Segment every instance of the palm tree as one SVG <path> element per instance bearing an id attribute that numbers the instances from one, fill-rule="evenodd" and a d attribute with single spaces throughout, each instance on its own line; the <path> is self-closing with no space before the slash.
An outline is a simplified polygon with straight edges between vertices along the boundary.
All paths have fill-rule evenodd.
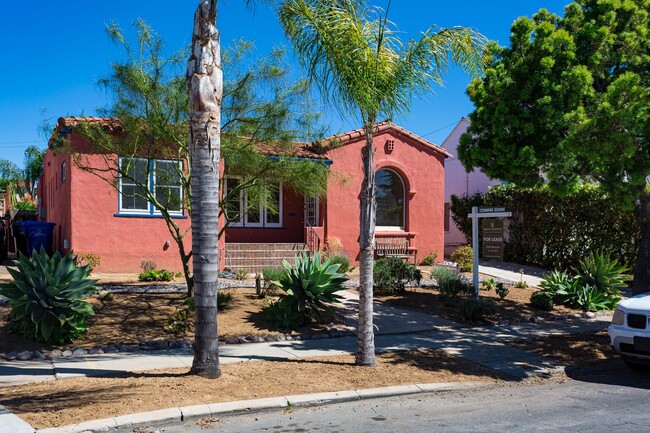
<path id="1" fill-rule="evenodd" d="M 192 232 L 192 252 L 195 298 L 195 338 L 193 363 L 190 372 L 208 378 L 218 378 L 221 374 L 218 349 L 217 315 L 218 267 L 219 164 L 220 156 L 220 121 L 223 80 L 221 67 L 219 34 L 216 26 L 217 0 L 201 0 L 194 17 L 191 53 L 187 66 L 186 78 L 190 101 L 188 146 L 190 151 L 191 182 Z"/>
<path id="2" fill-rule="evenodd" d="M 360 365 L 376 365 L 372 316 L 374 241 L 376 214 L 374 156 L 373 139 L 378 117 L 392 118 L 408 111 L 412 98 L 430 90 L 432 83 L 441 85 L 442 73 L 452 61 L 471 74 L 478 75 L 482 69 L 482 58 L 485 41 L 483 36 L 467 28 L 456 27 L 443 29 L 432 27 L 425 32 L 420 39 L 403 44 L 394 30 L 394 24 L 387 19 L 390 1 L 386 10 L 366 6 L 364 0 L 284 0 L 279 7 L 280 21 L 310 79 L 318 86 L 324 98 L 334 102 L 343 113 L 360 113 L 366 140 L 362 151 L 363 175 L 360 198 L 360 287 L 358 349 L 355 362 Z"/>

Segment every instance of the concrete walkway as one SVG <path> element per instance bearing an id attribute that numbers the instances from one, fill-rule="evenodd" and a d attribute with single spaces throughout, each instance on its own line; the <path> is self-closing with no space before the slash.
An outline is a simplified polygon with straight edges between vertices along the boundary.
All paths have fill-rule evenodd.
<path id="1" fill-rule="evenodd" d="M 529 266 L 503 262 L 481 262 L 479 265 L 479 273 L 506 280 L 516 283 L 522 280 L 529 285 L 527 286 L 538 287 L 544 275 L 550 272 L 549 271 L 542 269 Z M 523 270 L 523 276 L 518 270 Z"/>

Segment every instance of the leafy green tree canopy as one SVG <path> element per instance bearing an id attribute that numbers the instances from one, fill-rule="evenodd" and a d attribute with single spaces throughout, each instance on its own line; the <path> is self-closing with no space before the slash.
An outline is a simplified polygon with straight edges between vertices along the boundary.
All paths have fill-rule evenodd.
<path id="1" fill-rule="evenodd" d="M 564 16 L 557 16 L 543 9 L 531 18 L 519 18 L 512 24 L 510 47 L 488 46 L 486 76 L 472 82 L 467 91 L 477 109 L 470 115 L 471 124 L 458 149 L 459 156 L 466 168 L 479 167 L 490 176 L 528 186 L 546 183 L 556 192 L 566 193 L 585 181 L 597 183 L 625 209 L 635 207 L 642 237 L 637 264 L 634 285 L 650 285 L 650 197 L 648 190 L 650 167 L 650 38 L 648 26 L 650 0 L 579 0 L 566 6 Z"/>
<path id="2" fill-rule="evenodd" d="M 470 116 L 471 124 L 459 147 L 459 156 L 467 168 L 479 165 L 489 176 L 515 182 L 525 187 L 546 182 L 559 191 L 566 191 L 584 180 L 598 181 L 630 207 L 646 187 L 646 178 L 650 172 L 650 148 L 648 142 L 650 127 L 650 38 L 648 32 L 648 13 L 650 2 L 646 0 L 580 0 L 567 6 L 563 18 L 542 10 L 531 18 L 520 18 L 513 23 L 509 49 L 491 44 L 485 77 L 472 82 L 467 92 L 477 108 Z"/>

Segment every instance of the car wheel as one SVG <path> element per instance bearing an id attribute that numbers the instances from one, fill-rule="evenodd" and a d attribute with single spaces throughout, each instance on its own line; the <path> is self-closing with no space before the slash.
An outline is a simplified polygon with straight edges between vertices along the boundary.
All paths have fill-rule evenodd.
<path id="1" fill-rule="evenodd" d="M 624 360 L 625 365 L 633 371 L 646 372 L 650 371 L 650 365 L 645 364 L 625 359 Z"/>

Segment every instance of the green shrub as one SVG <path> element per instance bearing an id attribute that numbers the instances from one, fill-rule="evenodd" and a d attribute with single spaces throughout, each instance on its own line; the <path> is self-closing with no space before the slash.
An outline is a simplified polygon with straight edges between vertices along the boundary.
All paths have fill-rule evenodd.
<path id="1" fill-rule="evenodd" d="M 280 279 L 284 273 L 284 268 L 264 268 L 262 272 L 263 282 L 260 286 L 259 290 L 257 294 L 263 298 L 271 296 L 275 296 L 278 288 L 275 284 L 271 283 Z"/>
<path id="2" fill-rule="evenodd" d="M 493 278 L 486 278 L 482 283 L 483 286 L 486 291 L 490 291 L 495 289 L 497 284 L 495 279 Z"/>
<path id="3" fill-rule="evenodd" d="M 245 269 L 238 269 L 235 275 L 235 279 L 238 280 L 242 281 L 247 279 L 249 275 L 249 272 Z"/>
<path id="4" fill-rule="evenodd" d="M 561 271 L 553 270 L 548 274 L 544 275 L 541 283 L 540 284 L 540 289 L 551 296 L 555 304 L 564 304 L 567 299 L 572 281 L 572 279 L 566 271 Z"/>
<path id="5" fill-rule="evenodd" d="M 471 240 L 471 219 L 466 216 L 472 211 L 470 206 L 504 206 L 514 214 L 508 223 L 510 242 L 506 241 L 504 247 L 505 261 L 534 264 L 546 268 L 564 269 L 578 266 L 579 260 L 596 251 L 605 251 L 620 259 L 620 264 L 631 266 L 634 262 L 639 248 L 640 232 L 632 210 L 622 209 L 612 197 L 603 193 L 602 189 L 591 185 L 584 185 L 574 192 L 560 196 L 552 192 L 548 187 L 528 189 L 511 185 L 493 186 L 484 196 L 478 195 L 451 198 L 452 219 L 467 238 Z"/>
<path id="6" fill-rule="evenodd" d="M 421 266 L 429 266 L 433 265 L 436 261 L 438 254 L 436 251 L 432 252 L 428 255 L 421 259 L 421 260 L 419 264 Z"/>
<path id="7" fill-rule="evenodd" d="M 554 305 L 551 295 L 545 292 L 541 291 L 535 291 L 531 296 L 530 300 L 533 307 L 537 309 L 545 311 L 549 311 L 553 309 Z"/>
<path id="8" fill-rule="evenodd" d="M 285 271 L 280 279 L 272 282 L 285 292 L 280 295 L 280 299 L 265 309 L 265 318 L 273 322 L 275 327 L 284 328 L 295 328 L 312 320 L 321 321 L 325 315 L 332 313 L 330 304 L 338 302 L 342 299 L 336 292 L 344 289 L 343 283 L 347 280 L 346 276 L 338 272 L 340 264 L 332 264 L 329 259 L 322 262 L 320 253 L 316 253 L 312 259 L 304 252 L 295 258 L 295 264 L 293 268 L 287 261 L 283 263 Z"/>
<path id="9" fill-rule="evenodd" d="M 468 246 L 462 246 L 457 249 L 450 255 L 450 259 L 456 263 L 461 272 L 471 272 L 473 267 L 473 252 L 472 247 Z"/>
<path id="10" fill-rule="evenodd" d="M 183 300 L 181 308 L 177 307 L 171 318 L 167 319 L 163 328 L 166 333 L 177 335 L 183 335 L 190 331 L 194 328 L 195 306 L 195 299 L 192 297 L 188 297 Z M 217 307 L 218 311 L 224 311 L 228 309 L 233 298 L 231 291 L 229 290 L 220 289 L 217 293 Z"/>
<path id="11" fill-rule="evenodd" d="M 350 261 L 346 256 L 339 254 L 335 254 L 328 257 L 332 265 L 333 264 L 339 264 L 340 266 L 338 272 L 341 273 L 346 273 L 350 271 L 351 270 L 350 265 Z"/>
<path id="12" fill-rule="evenodd" d="M 223 289 L 219 289 L 217 295 L 217 307 L 218 311 L 224 311 L 230 308 L 233 298 L 233 294 L 231 290 Z M 193 300 L 195 298 L 189 298 Z"/>
<path id="13" fill-rule="evenodd" d="M 454 298 L 468 295 L 473 293 L 473 289 L 470 285 L 463 281 L 461 277 L 454 270 L 444 267 L 434 267 L 431 274 L 436 281 L 440 295 L 446 298 Z"/>
<path id="14" fill-rule="evenodd" d="M 172 281 L 174 278 L 174 273 L 169 271 L 165 269 L 159 270 L 150 270 L 146 272 L 139 274 L 139 281 L 147 282 L 162 281 Z"/>
<path id="15" fill-rule="evenodd" d="M 611 258 L 609 254 L 601 253 L 593 253 L 583 260 L 580 260 L 578 268 L 576 269 L 577 277 L 582 285 L 589 285 L 595 287 L 598 291 L 607 295 L 611 295 L 620 297 L 620 290 L 626 287 L 627 283 L 630 279 L 629 268 L 619 265 L 617 260 Z"/>
<path id="16" fill-rule="evenodd" d="M 495 293 L 503 300 L 509 293 L 509 289 L 501 282 L 500 282 L 496 284 Z"/>
<path id="17" fill-rule="evenodd" d="M 273 302 L 265 310 L 264 315 L 265 319 L 272 322 L 272 327 L 278 329 L 295 329 L 303 325 L 311 322 L 311 317 L 305 315 L 295 309 L 289 308 L 285 308 L 278 302 Z"/>
<path id="18" fill-rule="evenodd" d="M 573 308 L 580 309 L 584 311 L 605 311 L 615 309 L 618 304 L 620 297 L 617 298 L 609 296 L 605 293 L 599 291 L 597 287 L 588 285 L 584 285 L 576 278 L 571 286 L 571 290 L 568 298 L 565 303 L 568 307 Z"/>
<path id="19" fill-rule="evenodd" d="M 380 259 L 375 261 L 373 270 L 374 288 L 374 293 L 380 295 L 390 295 L 403 292 L 407 283 L 411 282 L 420 283 L 422 276 L 421 272 L 415 266 L 396 257 L 389 257 Z"/>
<path id="20" fill-rule="evenodd" d="M 14 203 L 12 207 L 16 210 L 22 210 L 26 211 L 37 210 L 38 208 L 37 204 L 34 203 L 30 201 L 18 201 Z"/>
<path id="21" fill-rule="evenodd" d="M 11 311 L 8 320 L 8 330 L 22 334 L 27 338 L 50 344 L 62 344 L 84 336 L 88 328 L 86 321 L 89 316 L 94 314 L 92 307 L 89 303 L 83 300 L 98 290 L 94 284 L 98 281 L 88 279 L 91 270 L 89 265 L 77 267 L 75 257 L 70 253 L 63 257 L 57 252 L 50 258 L 43 247 L 39 252 L 33 252 L 31 259 L 21 255 L 14 263 L 17 269 L 7 268 L 14 280 L 0 286 L 0 294 L 6 297 L 11 307 Z"/>
<path id="22" fill-rule="evenodd" d="M 621 298 L 619 288 L 628 278 L 616 263 L 602 257 L 598 258 L 590 257 L 583 262 L 577 276 L 572 277 L 566 272 L 553 271 L 545 276 L 540 284 L 542 291 L 549 294 L 556 304 L 562 304 L 568 307 L 591 311 L 613 310 L 618 304 Z"/>
<path id="23" fill-rule="evenodd" d="M 166 333 L 177 335 L 182 335 L 193 329 L 194 323 L 194 308 L 190 308 L 189 306 L 184 306 L 186 307 L 176 309 L 171 318 L 167 319 L 163 328 Z"/>
<path id="24" fill-rule="evenodd" d="M 491 301 L 484 299 L 464 298 L 459 301 L 458 306 L 458 310 L 462 318 L 466 321 L 471 323 L 475 323 L 483 321 L 487 318 L 494 316 L 496 313 L 496 307 Z"/>

